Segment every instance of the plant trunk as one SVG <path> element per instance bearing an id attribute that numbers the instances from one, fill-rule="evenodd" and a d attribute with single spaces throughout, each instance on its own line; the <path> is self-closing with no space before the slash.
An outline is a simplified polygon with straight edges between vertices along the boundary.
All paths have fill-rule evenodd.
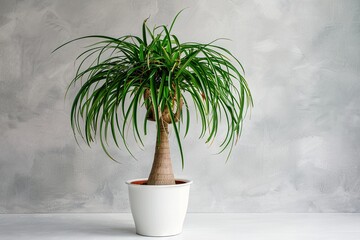
<path id="1" fill-rule="evenodd" d="M 168 123 L 161 119 L 160 122 L 161 125 L 159 134 L 161 135 L 157 137 L 154 159 L 152 167 L 147 183 L 147 185 L 168 185 L 175 184 L 175 180 L 173 172 L 171 159 L 170 154 L 170 149 L 168 137 Z"/>

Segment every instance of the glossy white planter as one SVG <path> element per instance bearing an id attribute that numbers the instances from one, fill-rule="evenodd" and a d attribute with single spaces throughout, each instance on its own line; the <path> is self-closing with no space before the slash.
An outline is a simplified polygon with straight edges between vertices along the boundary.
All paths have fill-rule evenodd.
<path id="1" fill-rule="evenodd" d="M 136 228 L 136 233 L 140 235 L 151 236 L 168 236 L 180 234 L 182 231 L 183 224 L 187 210 L 190 186 L 192 181 L 181 179 L 175 180 L 184 183 L 173 185 L 148 185 L 132 184 L 135 182 L 145 181 L 148 179 L 135 179 L 125 182 L 128 184 L 130 205 Z"/>

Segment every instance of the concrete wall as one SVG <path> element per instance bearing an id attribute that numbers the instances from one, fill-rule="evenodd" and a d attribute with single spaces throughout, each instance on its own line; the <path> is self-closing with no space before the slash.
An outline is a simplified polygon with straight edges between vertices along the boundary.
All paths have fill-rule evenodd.
<path id="1" fill-rule="evenodd" d="M 22 1 L 0 0 L 0 213 L 61 212 L 128 212 L 129 206 L 125 180 L 147 176 L 150 169 L 154 146 L 154 134 L 150 133 L 145 141 L 146 147 L 144 151 L 134 147 L 138 161 L 131 158 L 128 153 L 118 151 L 115 156 L 122 164 L 117 164 L 109 160 L 98 145 L 88 149 L 83 143 L 81 149 L 75 143 L 69 123 L 70 98 L 64 99 L 65 89 L 75 71 L 74 60 L 82 44 L 76 43 L 55 54 L 49 53 L 65 41 L 88 34 L 102 34 L 116 36 L 127 34 L 140 34 L 142 21 L 150 15 L 149 25 L 169 23 L 175 14 L 184 7 L 189 7 L 180 17 L 174 29 L 180 40 L 207 42 L 220 36 L 234 40 L 220 43 L 232 51 L 244 63 L 247 78 L 255 100 L 251 118 L 246 120 L 242 137 L 230 160 L 225 164 L 226 155 L 213 155 L 218 148 L 206 146 L 203 140 L 198 140 L 198 125 L 193 123 L 190 134 L 184 141 L 186 163 L 183 172 L 173 134 L 171 138 L 173 158 L 176 175 L 193 179 L 189 212 L 360 212 L 360 206 L 360 47 L 360 2 L 356 0 L 289 1 L 285 0 L 204 1 L 131 0 Z"/>

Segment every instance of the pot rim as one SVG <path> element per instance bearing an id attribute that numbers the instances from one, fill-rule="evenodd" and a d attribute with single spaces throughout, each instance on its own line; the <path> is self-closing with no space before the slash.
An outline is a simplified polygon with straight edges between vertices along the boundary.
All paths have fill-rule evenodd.
<path id="1" fill-rule="evenodd" d="M 144 185 L 134 184 L 131 182 L 140 181 L 145 181 L 149 178 L 139 178 L 137 179 L 132 179 L 125 182 L 128 185 L 134 187 L 138 187 L 155 188 L 166 188 L 183 187 L 191 184 L 194 182 L 191 180 L 181 178 L 177 178 L 174 180 L 179 181 L 185 182 L 180 184 L 166 185 Z"/>

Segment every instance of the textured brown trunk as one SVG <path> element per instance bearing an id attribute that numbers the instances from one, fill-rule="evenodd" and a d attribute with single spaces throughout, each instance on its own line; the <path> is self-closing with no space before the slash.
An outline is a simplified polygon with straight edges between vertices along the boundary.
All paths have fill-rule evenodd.
<path id="1" fill-rule="evenodd" d="M 174 122 L 179 121 L 183 104 L 182 97 L 178 103 L 175 98 L 172 100 L 173 109 L 169 109 L 166 106 L 161 113 L 160 108 L 156 110 L 159 111 L 159 124 L 161 124 L 159 134 L 156 139 L 156 143 L 154 159 L 152 167 L 147 183 L 147 185 L 171 185 L 176 183 L 173 172 L 171 159 L 170 154 L 170 149 L 168 137 L 168 124 L 172 123 L 169 110 L 174 114 Z M 147 111 L 147 119 L 151 121 L 155 121 L 155 110 L 152 105 L 152 101 L 151 96 L 150 89 L 146 89 L 144 93 L 144 98 L 145 104 Z"/>
<path id="2" fill-rule="evenodd" d="M 159 134 L 161 135 L 157 137 L 155 151 L 154 159 L 151 171 L 148 180 L 147 185 L 168 185 L 175 184 L 175 180 L 173 172 L 171 159 L 170 154 L 170 149 L 168 137 L 168 123 L 161 119 L 160 122 L 161 125 Z"/>

